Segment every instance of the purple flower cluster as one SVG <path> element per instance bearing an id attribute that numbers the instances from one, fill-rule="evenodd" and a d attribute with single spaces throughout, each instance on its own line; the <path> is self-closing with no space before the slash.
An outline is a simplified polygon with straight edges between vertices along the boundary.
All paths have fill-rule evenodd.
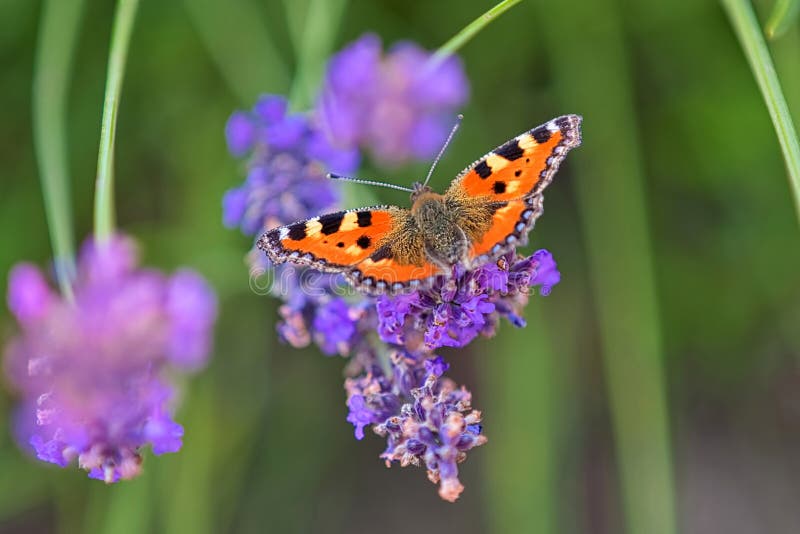
<path id="1" fill-rule="evenodd" d="M 326 172 L 350 173 L 358 166 L 359 158 L 357 150 L 335 148 L 319 130 L 313 126 L 309 116 L 288 113 L 286 98 L 275 95 L 262 96 L 250 112 L 234 112 L 226 125 L 226 138 L 230 152 L 237 157 L 249 156 L 246 180 L 243 184 L 228 191 L 223 197 L 223 223 L 230 228 L 240 228 L 243 233 L 250 236 L 258 235 L 266 228 L 292 222 L 330 209 L 339 202 L 338 190 L 325 176 Z"/>
<path id="2" fill-rule="evenodd" d="M 450 367 L 440 356 L 414 355 L 403 350 L 393 350 L 389 356 L 391 372 L 386 374 L 379 365 L 374 365 L 360 377 L 346 380 L 345 387 L 348 394 L 349 421 L 355 425 L 357 439 L 362 439 L 364 426 L 373 425 L 375 433 L 387 439 L 387 448 L 381 455 L 389 467 L 395 461 L 402 465 L 427 466 L 429 480 L 440 485 L 439 493 L 442 498 L 451 502 L 455 501 L 464 489 L 459 480 L 457 464 L 465 460 L 467 451 L 486 442 L 487 438 L 481 434 L 481 413 L 471 408 L 471 394 L 463 387 L 457 388 L 454 382 L 441 376 Z"/>
<path id="3" fill-rule="evenodd" d="M 396 165 L 413 159 L 429 160 L 442 145 L 453 122 L 455 110 L 466 102 L 469 92 L 469 85 L 459 58 L 451 57 L 441 62 L 431 62 L 431 54 L 411 42 L 399 42 L 384 56 L 380 38 L 373 34 L 366 34 L 330 58 L 323 87 L 317 103 L 317 110 L 321 126 L 338 146 L 349 147 L 361 146 L 369 150 L 377 162 L 388 165 Z"/>
<path id="4" fill-rule="evenodd" d="M 548 295 L 551 287 L 561 280 L 551 253 L 541 250 L 528 257 L 518 257 L 515 252 L 508 253 L 494 262 L 470 271 L 457 265 L 451 277 L 440 277 L 430 288 L 404 295 L 380 297 L 377 302 L 378 331 L 383 342 L 424 350 L 432 351 L 444 346 L 463 347 L 479 335 L 494 336 L 499 317 L 503 316 L 519 327 L 526 325 L 518 312 L 526 304 L 532 287 L 541 286 L 541 294 Z"/>
<path id="5" fill-rule="evenodd" d="M 179 371 L 195 370 L 206 364 L 216 315 L 216 297 L 200 275 L 184 269 L 168 277 L 152 269 L 139 268 L 134 242 L 126 237 L 117 237 L 99 247 L 89 240 L 81 250 L 73 301 L 66 301 L 50 288 L 41 271 L 31 264 L 18 264 L 9 275 L 8 304 L 23 330 L 6 345 L 5 364 L 9 380 L 24 397 L 18 416 L 18 434 L 32 446 L 39 459 L 65 467 L 74 459 L 90 476 L 110 483 L 137 476 L 141 469 L 140 449 L 149 444 L 156 455 L 180 450 L 184 428 L 172 419 L 170 403 L 175 391 L 163 372 L 168 368 Z"/>
<path id="6" fill-rule="evenodd" d="M 387 448 L 381 456 L 388 464 L 426 466 L 430 480 L 438 484 L 441 498 L 454 502 L 463 490 L 457 467 L 469 450 L 484 443 L 480 412 L 472 409 L 470 392 L 443 376 L 450 365 L 433 352 L 442 347 L 463 347 L 479 335 L 493 336 L 502 316 L 518 327 L 525 326 L 520 311 L 537 285 L 544 296 L 561 279 L 550 252 L 541 250 L 526 258 L 511 252 L 491 263 L 472 270 L 459 267 L 424 290 L 390 297 L 346 296 L 343 278 L 287 265 L 274 267 L 255 261 L 252 274 L 266 268 L 274 275 L 272 294 L 282 300 L 277 327 L 281 340 L 299 348 L 315 343 L 324 355 L 347 357 L 347 421 L 354 425 L 355 437 L 362 440 L 368 427 L 387 440 Z M 305 116 L 286 114 L 286 101 L 276 96 L 263 97 L 250 113 L 234 112 L 226 131 L 229 148 L 236 157 L 249 154 L 247 182 L 227 193 L 224 200 L 224 223 L 253 236 L 270 227 L 316 216 L 338 207 L 338 184 L 322 179 L 326 171 L 348 173 L 357 165 L 359 148 L 370 151 L 376 162 L 390 165 L 432 157 L 444 141 L 457 108 L 466 101 L 469 86 L 458 58 L 435 61 L 430 54 L 412 43 L 399 43 L 384 56 L 379 38 L 367 34 L 331 58 L 315 110 Z"/>

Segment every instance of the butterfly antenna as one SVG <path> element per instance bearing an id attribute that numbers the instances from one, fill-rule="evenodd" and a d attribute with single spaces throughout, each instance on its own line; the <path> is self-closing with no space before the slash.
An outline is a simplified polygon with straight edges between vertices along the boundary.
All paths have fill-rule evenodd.
<path id="1" fill-rule="evenodd" d="M 402 191 L 413 193 L 413 189 L 393 184 L 377 181 L 365 180 L 328 173 L 327 178 L 334 180 L 344 181 L 369 185 L 385 187 Z"/>
<path id="2" fill-rule="evenodd" d="M 463 115 L 459 114 L 456 119 L 456 122 L 453 127 L 442 147 L 439 153 L 433 162 L 431 166 L 424 182 L 423 183 L 423 187 L 427 185 L 432 175 L 437 164 L 442 157 L 446 149 L 453 138 L 461 123 L 463 119 Z"/>

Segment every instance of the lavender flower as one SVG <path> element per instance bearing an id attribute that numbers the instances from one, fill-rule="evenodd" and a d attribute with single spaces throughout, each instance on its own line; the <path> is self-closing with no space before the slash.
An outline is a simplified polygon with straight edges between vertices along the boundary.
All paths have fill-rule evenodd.
<path id="1" fill-rule="evenodd" d="M 364 426 L 372 424 L 376 434 L 387 438 L 387 448 L 381 456 L 389 466 L 396 461 L 402 466 L 413 465 L 426 465 L 430 481 L 440 484 L 439 495 L 446 500 L 454 502 L 464 489 L 459 480 L 457 464 L 465 460 L 467 451 L 486 442 L 486 437 L 481 434 L 481 413 L 471 409 L 471 394 L 463 387 L 457 388 L 451 380 L 441 377 L 450 366 L 439 356 L 423 357 L 415 356 L 403 351 L 396 351 L 391 354 L 391 373 L 386 376 L 377 364 L 360 378 L 346 380 L 349 413 L 347 420 L 355 425 L 356 439 L 362 439 Z"/>
<path id="2" fill-rule="evenodd" d="M 551 287 L 559 282 L 560 276 L 551 254 L 545 250 L 539 250 L 528 258 L 519 257 L 513 252 L 502 256 L 498 261 L 470 271 L 458 265 L 451 277 L 440 277 L 430 288 L 403 295 L 380 297 L 377 302 L 378 332 L 384 342 L 402 346 L 415 351 L 432 351 L 444 346 L 463 347 L 479 335 L 491 336 L 495 333 L 499 317 L 503 316 L 518 327 L 526 325 L 518 312 L 527 302 L 532 287 L 541 286 L 542 295 L 549 294 Z"/>
<path id="3" fill-rule="evenodd" d="M 470 271 L 458 265 L 450 276 L 441 276 L 430 288 L 394 297 L 343 296 L 343 278 L 289 265 L 270 266 L 263 257 L 251 262 L 251 275 L 269 269 L 273 276 L 273 294 L 282 300 L 277 327 L 281 340 L 299 348 L 315 343 L 325 355 L 348 357 L 346 383 L 348 416 L 357 439 L 362 440 L 368 427 L 387 440 L 387 448 L 381 456 L 388 464 L 425 465 L 442 498 L 454 502 L 463 490 L 457 467 L 469 450 L 486 442 L 480 426 L 481 414 L 471 408 L 471 393 L 443 376 L 450 365 L 432 352 L 442 346 L 463 347 L 479 335 L 493 335 L 502 316 L 517 326 L 525 326 L 520 314 L 532 288 L 539 285 L 544 296 L 561 279 L 550 253 L 541 250 L 526 259 L 510 252 L 493 263 Z M 288 115 L 283 97 L 262 97 L 251 112 L 234 112 L 225 131 L 231 153 L 238 157 L 249 156 L 247 181 L 226 194 L 223 202 L 225 224 L 254 236 L 266 228 L 316 216 L 339 205 L 336 184 L 323 180 L 324 171 L 347 173 L 356 166 L 358 148 L 370 150 L 377 162 L 392 165 L 414 159 L 430 159 L 443 142 L 452 123 L 452 113 L 468 99 L 468 84 L 457 57 L 433 64 L 430 54 L 410 42 L 396 45 L 384 56 L 379 38 L 367 34 L 331 58 L 316 109 L 308 116 Z"/>
<path id="4" fill-rule="evenodd" d="M 452 124 L 455 110 L 467 101 L 469 86 L 459 59 L 452 57 L 435 65 L 430 62 L 431 55 L 414 43 L 404 42 L 398 43 L 383 57 L 381 40 L 374 34 L 366 34 L 345 48 L 330 59 L 323 87 L 318 100 L 317 109 L 321 126 L 337 146 L 348 147 L 361 146 L 369 149 L 376 160 L 382 164 L 396 165 L 412 159 L 428 161 L 441 146 Z"/>
<path id="5" fill-rule="evenodd" d="M 267 228 L 316 215 L 335 206 L 339 199 L 338 191 L 324 175 L 329 171 L 341 173 L 351 173 L 358 165 L 359 156 L 355 149 L 335 149 L 305 115 L 287 113 L 287 103 L 284 97 L 268 94 L 258 101 L 251 112 L 235 112 L 230 118 L 226 127 L 226 137 L 230 152 L 237 157 L 249 155 L 247 177 L 242 185 L 228 191 L 223 198 L 223 222 L 229 228 L 239 227 L 246 235 L 255 236 Z"/>
<path id="6" fill-rule="evenodd" d="M 181 449 L 183 428 L 172 419 L 170 405 L 175 390 L 163 375 L 164 369 L 193 370 L 206 364 L 216 309 L 214 294 L 202 278 L 187 269 L 168 277 L 154 270 L 139 268 L 134 244 L 129 238 L 117 237 L 98 249 L 91 240 L 82 248 L 73 302 L 64 301 L 50 288 L 40 270 L 29 264 L 19 264 L 9 275 L 8 304 L 23 331 L 7 344 L 5 354 L 6 374 L 24 398 L 17 417 L 19 434 L 24 434 L 39 459 L 65 467 L 76 457 L 80 467 L 89 471 L 89 476 L 109 483 L 138 476 L 141 469 L 140 448 L 149 444 L 156 455 Z"/>

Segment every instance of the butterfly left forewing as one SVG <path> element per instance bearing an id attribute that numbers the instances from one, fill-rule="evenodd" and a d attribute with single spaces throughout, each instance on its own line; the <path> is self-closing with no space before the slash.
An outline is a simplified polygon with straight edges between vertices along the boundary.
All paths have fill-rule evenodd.
<path id="1" fill-rule="evenodd" d="M 275 263 L 289 262 L 327 272 L 345 272 L 353 266 L 368 257 L 384 244 L 386 237 L 396 226 L 397 214 L 392 211 L 400 209 L 386 206 L 371 207 L 332 213 L 269 230 L 258 240 L 258 247 L 266 252 L 267 256 Z"/>
<path id="2" fill-rule="evenodd" d="M 424 286 L 443 271 L 426 258 L 420 233 L 408 210 L 391 206 L 377 206 L 333 213 L 273 229 L 265 233 L 258 241 L 258 245 L 274 263 L 288 262 L 326 272 L 342 273 L 357 290 L 370 294 L 396 293 Z"/>

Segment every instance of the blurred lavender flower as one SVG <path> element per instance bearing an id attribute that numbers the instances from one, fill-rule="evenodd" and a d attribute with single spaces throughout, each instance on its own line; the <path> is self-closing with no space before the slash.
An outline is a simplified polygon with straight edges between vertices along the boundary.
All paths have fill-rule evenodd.
<path id="1" fill-rule="evenodd" d="M 383 57 L 381 40 L 375 34 L 366 34 L 330 58 L 323 87 L 317 102 L 317 111 L 321 127 L 337 146 L 348 147 L 362 146 L 369 149 L 379 163 L 396 165 L 412 159 L 429 160 L 441 146 L 452 124 L 455 110 L 467 101 L 469 86 L 459 58 L 452 57 L 437 65 L 430 63 L 431 54 L 412 42 L 399 42 Z"/>
<path id="2" fill-rule="evenodd" d="M 494 335 L 500 316 L 505 317 L 517 327 L 525 326 L 525 322 L 519 314 L 521 309 L 527 302 L 532 287 L 541 286 L 540 293 L 548 295 L 552 287 L 561 280 L 551 253 L 541 250 L 526 258 L 517 256 L 515 252 L 508 253 L 494 262 L 470 271 L 457 265 L 452 277 L 440 277 L 430 288 L 403 295 L 380 297 L 377 302 L 378 332 L 384 342 L 404 346 L 411 351 L 433 351 L 443 346 L 464 347 L 480 334 L 487 336 Z"/>
<path id="3" fill-rule="evenodd" d="M 84 245 L 79 260 L 74 302 L 63 301 L 48 285 L 40 270 L 29 264 L 18 264 L 9 275 L 8 303 L 23 331 L 7 344 L 5 354 L 6 372 L 12 384 L 22 393 L 23 401 L 17 417 L 17 435 L 23 435 L 40 459 L 64 467 L 77 458 L 80 467 L 89 471 L 89 476 L 109 483 L 138 476 L 141 468 L 140 447 L 150 444 L 155 455 L 180 450 L 184 429 L 172 419 L 169 403 L 175 388 L 161 375 L 166 367 L 184 371 L 197 369 L 206 363 L 216 311 L 216 300 L 208 284 L 193 271 L 181 270 L 169 278 L 155 270 L 139 268 L 134 242 L 126 237 L 117 237 L 99 248 L 90 240 Z"/>
<path id="4" fill-rule="evenodd" d="M 457 388 L 454 382 L 441 376 L 450 366 L 439 356 L 415 356 L 400 349 L 391 353 L 391 371 L 387 376 L 377 362 L 360 378 L 348 379 L 345 384 L 348 395 L 348 421 L 355 425 L 356 439 L 363 439 L 365 426 L 372 424 L 376 433 L 387 438 L 387 448 L 381 455 L 389 466 L 396 460 L 402 465 L 426 465 L 430 481 L 440 484 L 439 496 L 451 502 L 455 501 L 464 489 L 459 480 L 457 464 L 465 460 L 467 451 L 486 442 L 487 438 L 481 434 L 481 413 L 471 408 L 471 394 L 463 387 Z"/>
<path id="5" fill-rule="evenodd" d="M 338 203 L 339 197 L 337 189 L 325 176 L 326 172 L 350 173 L 358 166 L 359 156 L 356 149 L 341 149 L 333 147 L 305 115 L 287 113 L 287 102 L 283 96 L 267 95 L 258 101 L 251 112 L 234 112 L 226 125 L 226 137 L 230 152 L 237 157 L 249 155 L 247 177 L 242 185 L 228 191 L 223 198 L 223 223 L 230 228 L 239 227 L 244 234 L 254 236 L 268 228 L 316 215 L 330 209 Z"/>

